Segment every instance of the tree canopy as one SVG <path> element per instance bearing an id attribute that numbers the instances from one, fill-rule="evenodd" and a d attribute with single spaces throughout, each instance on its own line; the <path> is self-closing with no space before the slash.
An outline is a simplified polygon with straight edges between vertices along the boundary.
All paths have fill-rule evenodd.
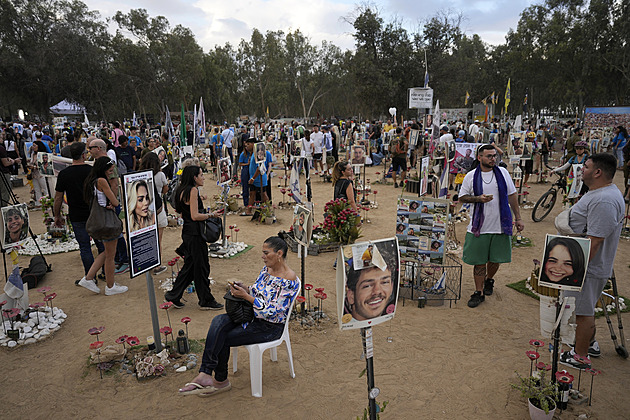
<path id="1" fill-rule="evenodd" d="M 291 32 L 253 30 L 249 39 L 242 39 L 237 46 L 226 44 L 204 52 L 189 29 L 180 25 L 172 27 L 164 16 L 151 17 L 145 9 L 122 10 L 106 21 L 79 0 L 0 0 L 0 116 L 11 117 L 21 108 L 46 119 L 49 107 L 65 98 L 85 106 L 91 114 L 107 120 L 129 117 L 132 112 L 159 117 L 167 107 L 178 110 L 182 102 L 188 110 L 203 96 L 208 120 L 233 120 L 240 115 L 303 117 L 339 115 L 378 118 L 391 106 L 407 109 L 407 88 L 423 86 L 426 66 L 434 93 L 443 108 L 463 107 L 466 91 L 477 102 L 495 92 L 502 107 L 507 80 L 511 79 L 510 113 L 519 113 L 525 94 L 534 109 L 550 112 L 574 112 L 588 105 L 614 106 L 630 104 L 630 2 L 613 0 L 545 0 L 522 11 L 517 27 L 507 33 L 503 45 L 489 46 L 476 34 L 468 35 L 462 30 L 463 15 L 443 11 L 419 24 L 416 31 L 406 29 L 401 19 L 386 21 L 375 7 L 358 6 L 352 16 L 345 18 L 354 28 L 355 51 L 343 50 L 328 41 L 317 45 L 297 28 Z M 115 33 L 108 32 L 108 25 L 115 25 Z"/>

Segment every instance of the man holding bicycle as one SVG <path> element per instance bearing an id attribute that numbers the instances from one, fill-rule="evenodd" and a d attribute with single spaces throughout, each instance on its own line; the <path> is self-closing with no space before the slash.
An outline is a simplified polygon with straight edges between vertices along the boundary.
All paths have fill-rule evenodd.
<path id="1" fill-rule="evenodd" d="M 521 218 L 517 200 L 517 192 L 509 173 L 506 169 L 496 165 L 497 151 L 493 145 L 484 145 L 479 148 L 477 155 L 479 166 L 466 174 L 461 187 L 459 201 L 463 203 L 473 203 L 473 215 L 467 230 L 463 251 L 463 262 L 474 266 L 475 291 L 468 302 L 468 306 L 472 308 L 476 307 L 485 300 L 485 295 L 493 295 L 494 277 L 501 263 L 511 263 L 512 212 L 514 214 L 515 224 L 519 232 L 524 229 L 524 224 Z"/>

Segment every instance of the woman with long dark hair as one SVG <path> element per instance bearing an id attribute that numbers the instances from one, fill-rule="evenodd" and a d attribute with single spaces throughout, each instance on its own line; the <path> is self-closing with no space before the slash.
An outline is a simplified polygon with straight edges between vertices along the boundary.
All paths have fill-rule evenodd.
<path id="1" fill-rule="evenodd" d="M 95 160 L 93 167 L 90 173 L 84 183 L 84 199 L 88 204 L 92 205 L 93 197 L 97 197 L 98 202 L 93 204 L 113 210 L 120 204 L 108 181 L 115 168 L 115 162 L 108 157 L 104 156 Z M 104 267 L 106 282 L 105 295 L 109 296 L 126 292 L 128 290 L 127 286 L 117 284 L 114 280 L 114 274 L 115 266 L 114 261 L 118 237 L 101 241 L 104 246 L 104 251 L 98 254 L 87 274 L 80 280 L 78 284 L 95 293 L 101 293 L 94 281 L 95 277 L 99 270 Z"/>
<path id="2" fill-rule="evenodd" d="M 569 286 L 580 286 L 583 282 L 585 271 L 585 259 L 584 252 L 581 246 L 575 239 L 564 237 L 555 237 L 549 241 L 546 247 L 542 266 L 541 281 L 546 282 L 551 282 Z"/>
<path id="3" fill-rule="evenodd" d="M 332 182 L 334 189 L 334 199 L 342 198 L 346 199 L 354 211 L 358 212 L 355 195 L 355 191 L 353 187 L 353 182 L 354 174 L 352 165 L 347 162 L 337 161 L 334 166 L 332 173 Z"/>
<path id="4" fill-rule="evenodd" d="M 230 293 L 235 297 L 246 300 L 252 304 L 254 309 L 254 319 L 250 322 L 239 324 L 233 322 L 228 314 L 222 314 L 214 317 L 208 331 L 198 375 L 183 387 L 179 389 L 179 395 L 197 395 L 206 397 L 230 390 L 231 384 L 228 379 L 228 363 L 230 355 L 230 348 L 245 345 L 272 341 L 281 337 L 289 315 L 289 311 L 300 288 L 300 281 L 296 274 L 286 263 L 286 256 L 288 249 L 286 242 L 278 236 L 266 238 L 262 248 L 262 258 L 265 265 L 260 272 L 254 284 L 248 287 L 240 282 L 230 283 Z"/>
<path id="5" fill-rule="evenodd" d="M 178 249 L 183 252 L 184 264 L 175 281 L 172 289 L 165 294 L 165 300 L 172 302 L 176 308 L 181 308 L 185 305 L 180 301 L 186 288 L 193 281 L 199 301 L 200 310 L 219 310 L 223 308 L 223 304 L 218 303 L 210 291 L 209 282 L 210 267 L 208 256 L 208 246 L 204 239 L 200 236 L 199 223 L 204 221 L 211 217 L 220 217 L 220 212 L 209 214 L 204 213 L 204 205 L 199 193 L 199 187 L 204 186 L 204 175 L 200 167 L 192 165 L 186 167 L 182 172 L 179 185 L 175 192 L 175 210 L 182 215 L 184 222 L 182 229 L 182 237 L 183 243 Z"/>

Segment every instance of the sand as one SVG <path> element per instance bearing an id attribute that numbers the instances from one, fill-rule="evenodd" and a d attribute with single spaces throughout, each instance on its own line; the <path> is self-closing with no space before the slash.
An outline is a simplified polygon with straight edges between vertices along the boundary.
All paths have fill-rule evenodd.
<path id="1" fill-rule="evenodd" d="M 280 347 L 278 363 L 271 363 L 265 353 L 263 368 L 263 399 L 251 397 L 247 351 L 239 351 L 239 371 L 230 377 L 233 390 L 207 399 L 177 396 L 177 389 L 195 376 L 196 372 L 172 373 L 160 378 L 139 382 L 130 375 L 116 373 L 101 380 L 95 368 L 87 368 L 88 346 L 94 340 L 86 331 L 95 325 L 107 327 L 101 339 L 110 345 L 122 334 L 139 336 L 143 341 L 152 334 L 145 276 L 130 279 L 127 274 L 117 276 L 117 281 L 130 287 L 126 294 L 109 297 L 94 294 L 73 284 L 83 274 L 78 251 L 46 257 L 54 267 L 41 284 L 51 286 L 58 296 L 53 302 L 69 315 L 65 325 L 48 340 L 12 350 L 0 348 L 0 381 L 3 385 L 0 403 L 3 418 L 129 418 L 161 415 L 167 417 L 266 418 L 350 419 L 362 414 L 367 404 L 366 377 L 358 377 L 365 366 L 359 330 L 340 332 L 336 323 L 334 252 L 306 258 L 306 281 L 325 289 L 329 297 L 323 309 L 334 321 L 309 330 L 292 325 L 291 336 L 296 377 L 290 378 L 286 349 Z M 527 403 L 510 385 L 516 381 L 515 371 L 528 375 L 529 361 L 525 355 L 530 338 L 539 338 L 539 302 L 504 286 L 529 276 L 533 258 L 541 258 L 544 233 L 554 233 L 553 218 L 562 209 L 558 204 L 551 215 L 541 223 L 532 223 L 529 210 L 522 211 L 526 225 L 524 235 L 532 239 L 534 247 L 513 250 L 513 262 L 499 269 L 494 294 L 474 310 L 465 305 L 473 290 L 472 267 L 463 267 L 462 299 L 451 306 L 419 308 L 411 302 L 399 306 L 394 320 L 374 327 L 374 352 L 375 384 L 381 391 L 378 402 L 389 401 L 383 419 L 483 419 L 528 418 Z M 604 317 L 596 321 L 602 354 L 592 365 L 604 373 L 595 378 L 593 406 L 573 405 L 558 418 L 574 418 L 583 413 L 594 419 L 627 418 L 630 407 L 627 391 L 630 385 L 630 363 L 616 354 Z M 249 252 L 230 260 L 211 259 L 211 276 L 217 281 L 212 291 L 220 299 L 224 293 L 225 279 L 236 277 L 250 284 L 262 266 L 260 252 L 263 239 L 289 227 L 292 210 L 277 210 L 278 223 L 270 226 L 250 222 L 248 218 L 230 215 L 227 223 L 239 225 L 238 239 L 254 246 Z M 374 183 L 381 168 L 366 168 L 380 207 L 369 212 L 370 223 L 363 225 L 364 239 L 393 237 L 396 197 L 402 190 Z M 204 338 L 214 313 L 198 310 L 196 296 L 190 295 L 185 308 L 169 312 L 177 330 L 181 316 L 191 316 L 190 338 Z M 621 295 L 630 296 L 628 259 L 630 243 L 621 240 L 615 265 Z M 313 183 L 316 223 L 321 222 L 324 203 L 333 197 L 332 185 L 316 179 Z M 171 259 L 180 241 L 180 229 L 167 227 L 164 237 L 164 259 Z M 534 201 L 551 185 L 530 183 L 530 196 Z M 31 212 L 36 234 L 44 230 L 40 211 Z M 209 176 L 204 190 L 210 196 L 219 191 Z M 292 252 L 287 261 L 297 273 L 301 263 Z M 588 394 L 590 378 L 583 374 L 580 389 Z M 456 224 L 457 238 L 463 240 L 466 223 Z M 277 177 L 273 182 L 275 201 L 281 198 Z M 164 294 L 157 287 L 167 272 L 155 278 L 157 298 Z M 23 201 L 28 195 L 27 186 L 15 190 Z M 160 326 L 167 323 L 164 311 L 160 311 Z M 30 257 L 22 256 L 19 261 L 26 266 Z M 550 361 L 550 353 L 545 351 L 541 360 Z M 623 314 L 625 325 L 630 324 L 630 316 Z M 621 186 L 622 176 L 618 173 L 616 183 Z"/>

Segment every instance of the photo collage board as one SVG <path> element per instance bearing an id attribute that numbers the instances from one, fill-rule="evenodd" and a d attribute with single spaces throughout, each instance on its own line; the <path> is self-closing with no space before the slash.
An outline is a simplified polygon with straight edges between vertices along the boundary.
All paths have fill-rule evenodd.
<path id="1" fill-rule="evenodd" d="M 401 261 L 418 261 L 422 263 L 427 263 L 442 265 L 444 260 L 449 204 L 449 200 L 400 196 L 397 204 L 396 235 L 400 249 Z"/>

